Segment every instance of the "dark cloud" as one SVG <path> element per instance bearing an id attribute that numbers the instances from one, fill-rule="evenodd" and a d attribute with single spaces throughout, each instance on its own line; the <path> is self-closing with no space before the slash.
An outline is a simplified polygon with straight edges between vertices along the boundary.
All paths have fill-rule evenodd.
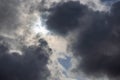
<path id="1" fill-rule="evenodd" d="M 79 34 L 76 38 L 77 41 L 72 44 L 73 53 L 79 61 L 79 57 L 81 58 L 79 66 L 78 65 L 77 70 L 81 70 L 85 73 L 89 75 L 97 75 L 104 74 L 109 76 L 112 77 L 120 76 L 120 58 L 119 60 L 120 54 L 120 27 L 120 9 L 119 11 L 120 6 L 120 2 L 113 4 L 109 12 L 97 11 L 95 11 L 91 9 L 86 6 L 81 4 L 77 1 L 68 1 L 68 2 L 57 4 L 59 5 L 55 6 L 53 10 L 48 17 L 47 22 L 47 28 L 51 30 L 58 34 L 62 35 L 62 36 L 67 34 L 68 32 L 73 30 L 76 29 L 82 29 L 83 31 L 77 33 Z"/>
<path id="2" fill-rule="evenodd" d="M 51 12 L 49 16 L 48 17 L 47 23 L 48 27 L 48 29 L 49 29 L 59 34 L 64 34 L 62 35 L 69 33 L 67 32 L 76 28 L 80 25 L 79 20 L 79 18 L 83 16 L 84 15 L 86 10 L 87 10 L 87 7 L 79 3 L 79 1 L 73 2 L 74 1 L 70 1 L 68 2 L 62 3 L 62 2 L 60 3 L 55 6 L 54 7 Z"/>
<path id="3" fill-rule="evenodd" d="M 26 47 L 24 46 L 23 50 L 22 48 L 22 55 L 21 55 L 17 52 L 9 52 L 10 49 L 9 48 L 7 44 L 6 45 L 2 43 L 0 45 L 0 80 L 47 80 L 48 76 L 50 76 L 50 73 L 47 67 L 48 62 L 50 54 L 51 54 L 51 49 L 49 48 L 47 44 L 41 47 L 40 45 L 38 46 L 32 46 Z M 48 43 L 44 41 L 44 43 L 42 42 L 39 43 L 41 44 Z"/>
<path id="4" fill-rule="evenodd" d="M 112 21 L 111 22 L 115 24 L 113 25 L 119 25 L 120 23 L 120 9 L 119 11 L 120 6 L 120 2 L 117 2 L 113 4 L 111 10 L 111 15 L 110 15 L 112 19 L 111 18 Z"/>

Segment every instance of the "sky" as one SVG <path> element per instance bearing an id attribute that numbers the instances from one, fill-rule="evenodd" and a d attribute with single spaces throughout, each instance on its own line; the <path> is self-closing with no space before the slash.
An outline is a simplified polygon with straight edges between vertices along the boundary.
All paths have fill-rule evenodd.
<path id="1" fill-rule="evenodd" d="M 0 80 L 120 80 L 120 40 L 120 0 L 0 0 Z"/>

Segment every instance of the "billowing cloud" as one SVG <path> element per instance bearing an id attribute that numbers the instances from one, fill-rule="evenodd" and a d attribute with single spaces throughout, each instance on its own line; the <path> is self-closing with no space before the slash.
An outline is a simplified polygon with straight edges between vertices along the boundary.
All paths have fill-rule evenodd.
<path id="1" fill-rule="evenodd" d="M 117 2 L 113 4 L 111 8 L 108 12 L 100 11 L 96 11 L 92 9 L 87 6 L 82 4 L 78 1 L 68 1 L 66 2 L 60 3 L 55 6 L 52 7 L 52 9 L 54 10 L 50 11 L 50 15 L 47 18 L 47 25 L 48 29 L 58 34 L 63 36 L 73 31 L 73 35 L 74 34 L 74 30 L 78 31 L 78 35 L 75 38 L 75 42 L 74 40 L 71 46 L 72 46 L 72 50 L 74 55 L 78 60 L 79 64 L 77 67 L 77 71 L 79 70 L 89 75 L 99 76 L 106 75 L 110 77 L 114 77 L 115 78 L 120 76 L 120 66 L 119 59 L 120 55 L 119 46 L 119 30 L 120 22 L 119 24 L 120 13 L 119 9 L 120 5 L 120 2 Z"/>
<path id="2" fill-rule="evenodd" d="M 30 30 L 33 26 L 36 19 L 37 14 L 37 4 L 41 1 L 37 0 L 32 1 L 30 0 L 0 0 L 0 80 L 49 80 L 48 77 L 50 76 L 50 72 L 47 65 L 49 64 L 49 58 L 52 52 L 52 50 L 53 49 L 49 48 L 48 44 L 44 39 L 40 39 L 40 37 L 36 37 L 38 36 Z"/>
<path id="3" fill-rule="evenodd" d="M 97 18 L 97 15 L 99 15 L 98 18 L 100 15 L 102 21 L 102 17 L 103 19 L 105 15 L 104 16 L 104 11 L 103 13 L 101 12 L 100 14 L 99 10 L 97 13 L 97 11 L 95 12 L 86 5 L 81 4 L 79 1 L 69 1 L 67 2 L 61 2 L 59 3 L 55 6 L 54 6 L 50 12 L 50 16 L 49 14 L 46 24 L 47 22 L 48 28 L 48 29 L 54 31 L 52 32 L 56 32 L 56 33 L 65 35 L 66 34 L 72 30 L 77 29 L 79 27 L 84 27 L 82 26 L 87 25 L 86 23 L 86 19 L 88 19 L 88 24 L 91 24 L 95 19 L 92 18 L 96 18 L 97 20 L 96 16 Z"/>
<path id="4" fill-rule="evenodd" d="M 6 0 L 0 0 L 0 35 L 4 35 L 3 34 L 7 35 L 11 34 L 9 35 L 13 34 L 12 35 L 17 33 L 16 30 L 23 28 L 25 29 L 29 24 L 33 24 L 31 23 L 27 23 L 30 22 L 30 17 L 34 16 L 35 12 L 37 9 L 37 5 L 39 1 L 37 0 L 32 1 L 28 0 L 8 0 L 10 1 Z"/>
<path id="5" fill-rule="evenodd" d="M 119 24 L 120 12 L 119 10 L 120 6 L 120 2 L 113 4 L 112 7 L 108 8 L 99 0 L 42 0 L 33 0 L 35 1 L 27 0 L 0 0 L 0 66 L 0 79 L 3 80 L 46 80 L 57 80 L 55 79 L 61 80 L 65 80 L 69 79 L 70 80 L 67 74 L 67 70 L 62 66 L 69 67 L 65 65 L 61 66 L 58 59 L 64 60 L 65 56 L 70 58 L 72 60 L 71 54 L 66 50 L 69 48 L 65 47 L 69 44 L 74 56 L 77 61 L 75 62 L 77 65 L 76 72 L 82 72 L 88 75 L 97 76 L 112 77 L 111 79 L 115 78 L 120 76 L 120 69 L 119 56 L 120 58 L 119 49 L 120 45 L 119 40 L 119 30 L 120 22 Z M 38 9 L 40 12 L 40 21 L 46 26 L 48 30 L 53 31 L 55 35 L 47 35 L 49 34 L 44 35 L 45 40 L 41 38 L 38 42 L 39 36 L 33 33 L 36 31 L 31 31 L 31 27 L 32 29 L 35 21 L 36 21 L 35 17 L 38 17 Z M 53 49 L 55 53 L 50 56 L 52 49 L 49 48 L 48 43 Z M 39 27 L 43 25 L 35 25 Z M 78 78 L 82 80 L 82 77 Z M 66 73 L 63 72 L 66 71 Z M 51 77 L 50 75 L 51 72 Z"/>
<path id="6" fill-rule="evenodd" d="M 21 54 L 18 52 L 13 52 L 15 51 L 10 52 L 10 50 L 9 45 L 1 42 L 0 45 L 0 66 L 1 64 L 0 69 L 0 79 L 3 80 L 47 80 L 48 76 L 50 76 L 50 73 L 47 67 L 48 62 L 50 54 L 51 54 L 51 50 L 48 46 L 46 41 L 42 39 L 41 38 L 38 46 L 33 46 L 35 45 L 31 46 L 27 47 L 28 46 L 24 46 L 21 52 L 23 54 Z"/>
<path id="7" fill-rule="evenodd" d="M 74 28 L 79 26 L 80 25 L 79 20 L 79 18 L 83 16 L 85 13 L 87 8 L 85 8 L 87 7 L 79 3 L 79 1 L 74 2 L 72 1 L 69 2 L 61 3 L 56 6 L 55 7 L 52 12 L 50 16 L 49 14 L 49 17 L 47 23 L 49 27 L 47 28 L 56 32 L 56 33 L 65 34 L 70 30 L 73 30 Z"/>

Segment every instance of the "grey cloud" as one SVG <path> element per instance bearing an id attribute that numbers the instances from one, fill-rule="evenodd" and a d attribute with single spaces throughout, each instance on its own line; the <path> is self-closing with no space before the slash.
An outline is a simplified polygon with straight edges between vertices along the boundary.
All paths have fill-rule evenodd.
<path id="1" fill-rule="evenodd" d="M 6 0 L 0 0 L 0 29 L 2 30 L 6 29 L 7 31 L 7 29 L 11 30 L 16 28 L 19 24 L 19 19 L 20 13 L 19 15 L 18 7 L 19 7 L 21 2 L 18 0 L 8 0 L 10 1 Z"/>
<path id="2" fill-rule="evenodd" d="M 0 0 L 0 32 L 1 34 L 4 33 L 8 35 L 8 34 L 13 33 L 11 34 L 15 33 L 15 32 L 19 27 L 19 29 L 24 27 L 25 28 L 27 24 L 25 23 L 29 22 L 27 18 L 28 18 L 28 16 L 32 14 L 36 9 L 35 4 L 37 7 L 37 0 L 33 1 L 29 0 L 8 0 L 10 1 L 6 0 Z"/>
<path id="3" fill-rule="evenodd" d="M 47 67 L 48 62 L 49 58 L 51 52 L 49 47 L 47 46 L 49 45 L 44 45 L 44 47 L 47 49 L 45 50 L 43 47 L 39 46 L 32 46 L 26 47 L 24 46 L 23 50 L 22 48 L 22 55 L 21 55 L 17 52 L 9 52 L 9 48 L 8 45 L 6 45 L 2 43 L 0 45 L 0 79 L 3 80 L 47 80 L 47 79 L 50 75 L 50 73 Z M 45 44 L 43 43 L 41 42 L 41 44 Z M 48 52 L 46 51 L 47 50 L 48 50 Z"/>
<path id="4" fill-rule="evenodd" d="M 48 29 L 49 29 L 59 34 L 63 34 L 63 35 L 67 33 L 69 30 L 73 30 L 73 29 L 78 27 L 79 26 L 80 28 L 79 24 L 80 26 L 79 19 L 79 18 L 83 16 L 84 15 L 86 10 L 87 10 L 86 6 L 83 5 L 79 3 L 79 1 L 74 2 L 72 1 L 69 2 L 61 3 L 56 6 L 55 7 L 51 13 L 48 17 L 47 23 L 48 27 Z"/>
<path id="5" fill-rule="evenodd" d="M 50 49 L 47 42 L 43 39 L 39 40 L 38 43 L 40 44 L 36 45 L 29 46 L 25 44 L 20 40 L 21 38 L 21 35 L 20 37 L 16 35 L 14 38 L 12 38 L 10 37 L 14 35 L 9 34 L 17 31 L 17 28 L 22 28 L 26 29 L 26 25 L 23 25 L 27 23 L 26 15 L 32 14 L 33 10 L 36 9 L 35 3 L 38 4 L 34 1 L 38 1 L 37 0 L 33 1 L 29 0 L 0 0 L 0 80 L 48 80 L 46 79 L 50 76 L 50 72 L 47 66 L 49 59 L 50 56 L 52 52 L 52 51 L 51 47 Z M 10 51 L 12 48 L 10 47 L 14 45 L 15 48 L 16 46 L 15 50 L 19 47 L 21 53 L 17 52 L 18 51 Z M 29 36 L 23 35 L 22 36 L 23 37 L 27 37 Z M 6 36 L 2 34 L 6 34 L 8 36 Z M 22 31 L 21 32 L 22 34 Z M 26 32 L 27 34 L 27 31 Z"/>
<path id="6" fill-rule="evenodd" d="M 64 36 L 75 29 L 80 29 L 76 38 L 77 41 L 72 44 L 71 43 L 72 47 L 73 53 L 76 58 L 80 57 L 81 59 L 79 64 L 76 69 L 82 71 L 88 75 L 95 75 L 93 76 L 100 75 L 107 75 L 107 76 L 116 78 L 116 77 L 120 76 L 120 65 L 119 61 L 120 53 L 119 49 L 120 45 L 119 38 L 119 30 L 120 25 L 119 20 L 120 16 L 119 12 L 120 2 L 114 3 L 111 8 L 109 12 L 99 11 L 95 11 L 89 8 L 88 7 L 88 6 L 82 4 L 78 1 L 67 1 L 69 2 L 64 2 L 59 4 L 58 3 L 56 7 L 55 5 L 52 11 L 50 11 L 50 15 L 47 18 L 47 25 L 48 29 L 62 36 Z M 83 31 L 80 30 L 82 29 Z"/>

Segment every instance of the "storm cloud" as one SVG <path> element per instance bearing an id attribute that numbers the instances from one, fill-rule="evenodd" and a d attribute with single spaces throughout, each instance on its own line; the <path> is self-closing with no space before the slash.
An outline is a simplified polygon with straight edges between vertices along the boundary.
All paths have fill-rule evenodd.
<path id="1" fill-rule="evenodd" d="M 66 2 L 60 3 L 53 7 L 53 10 L 49 13 L 51 14 L 47 17 L 47 21 L 46 21 L 48 29 L 62 36 L 64 36 L 70 32 L 71 32 L 76 29 L 79 29 L 78 34 L 78 36 L 74 39 L 78 41 L 73 41 L 73 43 L 71 43 L 73 53 L 75 57 L 79 60 L 79 64 L 77 67 L 77 71 L 79 70 L 84 72 L 85 74 L 90 75 L 98 76 L 99 75 L 106 75 L 110 77 L 119 77 L 120 75 L 120 64 L 119 60 L 120 54 L 120 30 L 120 9 L 119 11 L 120 6 L 120 2 L 117 2 L 112 5 L 110 10 L 106 12 L 107 11 L 97 11 L 93 10 L 87 6 L 82 4 L 78 1 L 68 1 Z"/>
<path id="2" fill-rule="evenodd" d="M 43 39 L 41 39 L 38 46 L 24 46 L 21 52 L 23 54 L 21 54 L 18 52 L 10 52 L 10 50 L 9 45 L 4 43 L 0 43 L 0 79 L 3 80 L 47 80 L 47 79 L 50 75 L 50 73 L 47 67 L 48 62 L 50 54 L 52 53 L 51 50 L 46 43 L 48 43 Z"/>
<path id="3" fill-rule="evenodd" d="M 49 25 L 48 29 L 52 30 L 61 34 L 65 34 L 70 30 L 71 30 L 79 26 L 80 22 L 79 24 L 79 18 L 83 16 L 84 15 L 87 8 L 85 8 L 87 7 L 81 4 L 78 3 L 80 2 L 76 2 L 70 1 L 71 2 L 62 3 L 64 4 L 61 3 L 56 6 L 53 11 L 51 15 L 50 15 L 48 20 L 47 23 Z"/>

